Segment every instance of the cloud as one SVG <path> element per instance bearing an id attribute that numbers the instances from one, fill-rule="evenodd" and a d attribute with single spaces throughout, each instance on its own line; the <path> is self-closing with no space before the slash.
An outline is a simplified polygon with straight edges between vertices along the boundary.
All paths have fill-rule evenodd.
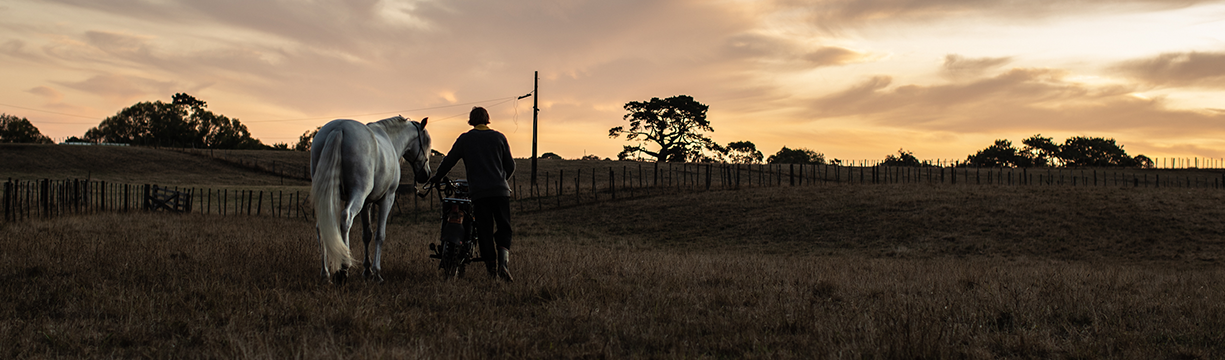
<path id="1" fill-rule="evenodd" d="M 42 57 L 30 51 L 30 50 L 25 41 L 14 39 L 0 43 L 0 54 L 2 54 L 16 58 L 23 59 L 29 61 L 38 61 L 42 60 Z"/>
<path id="2" fill-rule="evenodd" d="M 785 39 L 777 37 L 753 33 L 742 33 L 740 34 L 734 34 L 725 38 L 724 49 L 724 54 L 730 58 L 752 58 L 776 56 L 794 51 L 794 47 Z"/>
<path id="3" fill-rule="evenodd" d="M 1163 97 L 1144 98 L 1133 96 L 1137 86 L 1113 84 L 1097 85 L 1080 83 L 1067 70 L 1038 68 L 1014 68 L 969 81 L 931 85 L 899 84 L 893 77 L 881 75 L 870 77 L 831 93 L 809 100 L 808 107 L 794 111 L 807 116 L 801 126 L 785 127 L 793 132 L 778 136 L 796 138 L 795 129 L 812 129 L 803 135 L 807 143 L 791 141 L 799 146 L 806 144 L 831 154 L 850 152 L 866 147 L 884 149 L 901 147 L 925 154 L 956 152 L 959 147 L 966 153 L 990 145 L 990 139 L 1008 138 L 1015 142 L 1029 135 L 1040 133 L 1062 139 L 1073 136 L 1098 136 L 1115 138 L 1127 146 L 1129 153 L 1151 155 L 1177 153 L 1216 157 L 1225 156 L 1220 139 L 1225 137 L 1225 111 L 1214 109 L 1191 109 L 1177 107 Z M 931 137 L 923 134 L 945 134 L 949 139 L 933 143 Z"/>
<path id="4" fill-rule="evenodd" d="M 593 141 L 620 122 L 624 102 L 685 94 L 711 106 L 711 116 L 724 141 L 749 140 L 767 146 L 756 138 L 798 136 L 794 123 L 823 127 L 824 134 L 847 134 L 872 126 L 876 134 L 996 134 L 1009 131 L 1150 131 L 1154 137 L 1174 133 L 1151 124 L 1166 121 L 1196 127 L 1194 121 L 1221 121 L 1219 112 L 1175 109 L 1165 98 L 1143 99 L 1127 96 L 1146 86 L 1211 86 L 1221 82 L 1219 53 L 1178 53 L 1115 64 L 1112 74 L 1074 74 L 1117 78 L 1120 73 L 1141 83 L 1100 85 L 1075 82 L 1071 71 L 1055 68 L 1074 61 L 1054 53 L 1042 60 L 1023 49 L 974 47 L 939 37 L 959 29 L 954 19 L 999 23 L 1076 19 L 1098 14 L 1188 7 L 1202 1 L 1114 0 L 1065 1 L 877 0 L 710 2 L 683 0 L 638 0 L 616 1 L 564 0 L 544 2 L 399 0 L 320 1 L 52 0 L 55 10 L 76 19 L 97 18 L 98 22 L 38 18 L 26 24 L 4 25 L 25 33 L 0 36 L 0 60 L 41 65 L 25 74 L 49 74 L 20 84 L 19 91 L 46 83 L 74 98 L 77 89 L 111 100 L 98 108 L 166 98 L 174 92 L 190 92 L 237 117 L 266 139 L 279 131 L 294 137 L 318 124 L 259 121 L 334 116 L 425 108 L 522 95 L 532 88 L 532 71 L 541 71 L 542 124 L 565 124 L 565 130 L 553 129 L 572 146 L 620 148 L 623 143 Z M 442 130 L 448 116 L 467 109 L 442 108 L 402 115 L 437 119 Z M 514 108 L 508 103 L 489 108 L 505 128 L 514 124 Z M 994 53 L 1025 55 L 1026 67 L 1013 69 L 1014 57 L 968 57 L 966 53 Z M 870 142 L 889 154 L 899 146 L 889 137 Z M 943 66 L 914 70 L 923 59 L 944 56 Z M 914 24 L 941 31 L 911 33 Z M 530 115 L 520 101 L 520 120 Z"/>
<path id="5" fill-rule="evenodd" d="M 881 91 L 888 87 L 892 82 L 892 76 L 878 75 L 870 78 L 848 88 L 820 98 L 813 103 L 813 110 L 826 116 L 837 116 L 858 113 L 869 113 L 876 107 L 875 103 L 882 97 Z"/>
<path id="6" fill-rule="evenodd" d="M 115 101 L 127 102 L 137 99 L 164 98 L 176 91 L 177 87 L 174 82 L 154 80 L 142 77 L 108 74 L 94 76 L 88 79 L 77 82 L 56 82 L 62 85 L 74 89 L 97 95 Z"/>
<path id="7" fill-rule="evenodd" d="M 1225 89 L 1225 52 L 1183 52 L 1161 54 L 1150 58 L 1125 61 L 1112 66 L 1112 70 L 1118 71 L 1127 76 L 1153 86 L 1186 87 L 1198 87 L 1220 89 Z"/>
<path id="8" fill-rule="evenodd" d="M 977 78 L 987 71 L 1007 64 L 1012 61 L 1012 57 L 1001 57 L 967 58 L 957 54 L 948 54 L 945 58 L 944 62 L 940 70 L 940 75 L 950 79 L 957 80 L 973 78 Z"/>
<path id="9" fill-rule="evenodd" d="M 64 95 L 58 91 L 46 86 L 39 86 L 26 91 L 33 94 L 39 95 L 47 99 L 50 103 L 57 103 L 63 100 Z"/>
<path id="10" fill-rule="evenodd" d="M 986 17 L 1004 19 L 1029 20 L 1056 17 L 1073 17 L 1086 14 L 1099 14 L 1109 12 L 1137 12 L 1185 8 L 1200 4 L 1217 2 L 1213 0 L 1166 1 L 1162 0 L 1092 0 L 1084 1 L 1040 0 L 1027 1 L 993 0 L 986 1 L 972 0 L 835 0 L 816 3 L 799 0 L 782 0 L 777 2 L 778 7 L 807 14 L 805 18 L 813 25 L 838 33 L 844 28 L 874 23 L 927 22 L 956 17 Z"/>
<path id="11" fill-rule="evenodd" d="M 1203 110 L 1173 108 L 1162 98 L 1144 99 L 1131 96 L 1135 87 L 1112 85 L 1088 85 L 1071 81 L 1067 71 L 1057 69 L 1017 68 L 971 82 L 934 85 L 894 85 L 888 76 L 875 76 L 842 90 L 814 99 L 809 110 L 826 119 L 852 118 L 879 126 L 967 133 L 1003 133 L 1036 129 L 1044 131 L 1080 131 L 1097 132 L 1142 131 L 1154 135 L 1181 132 L 1180 127 L 1196 127 L 1201 131 L 1225 133 L 1225 114 Z"/>
<path id="12" fill-rule="evenodd" d="M 458 103 L 521 94 L 530 89 L 532 71 L 541 70 L 543 77 L 566 74 L 578 80 L 561 89 L 547 89 L 554 96 L 601 92 L 622 102 L 637 98 L 652 89 L 656 96 L 669 96 L 720 83 L 754 85 L 743 81 L 762 57 L 793 50 L 789 39 L 748 36 L 755 22 L 753 15 L 727 6 L 683 1 L 595 1 L 529 2 L 447 1 L 380 2 L 376 1 L 320 2 L 223 0 L 214 2 L 125 0 L 105 2 L 62 0 L 58 2 L 152 25 L 127 28 L 123 32 L 95 29 L 76 35 L 78 46 L 60 49 L 60 58 L 105 63 L 108 73 L 161 71 L 149 78 L 174 78 L 178 83 L 218 85 L 215 89 L 243 93 L 268 103 L 309 114 L 321 114 L 436 105 L 446 101 L 435 94 L 450 90 Z M 728 55 L 730 43 L 749 44 L 738 57 Z M 151 32 L 143 28 L 176 29 L 173 33 Z M 591 88 L 594 79 L 608 80 L 599 87 Z M 522 84 L 508 94 L 506 84 Z"/>
<path id="13" fill-rule="evenodd" d="M 871 57 L 867 54 L 857 51 L 835 46 L 826 46 L 818 49 L 805 55 L 804 59 L 819 67 L 824 66 L 838 66 L 867 60 Z"/>

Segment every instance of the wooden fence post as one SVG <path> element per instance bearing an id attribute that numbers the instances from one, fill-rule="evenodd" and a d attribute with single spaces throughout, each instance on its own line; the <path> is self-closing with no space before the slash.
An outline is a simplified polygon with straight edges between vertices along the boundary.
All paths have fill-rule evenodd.
<path id="1" fill-rule="evenodd" d="M 788 165 L 788 173 L 786 173 L 786 178 L 791 186 L 795 186 L 795 164 L 785 164 Z"/>
<path id="2" fill-rule="evenodd" d="M 654 165 L 653 178 L 653 187 L 658 187 L 659 185 L 659 163 L 655 161 Z"/>
<path id="3" fill-rule="evenodd" d="M 12 209 L 12 192 L 13 186 L 11 178 L 5 183 L 4 200 L 3 206 L 4 206 L 5 221 L 11 221 Z"/>
<path id="4" fill-rule="evenodd" d="M 628 197 L 633 197 L 633 186 L 631 178 L 631 174 L 628 171 L 628 166 L 623 164 L 622 181 L 622 186 L 623 190 L 628 189 L 629 193 Z"/>
<path id="5" fill-rule="evenodd" d="M 143 188 L 142 207 L 144 211 L 150 211 L 152 206 L 151 198 L 151 188 L 150 184 L 143 184 Z"/>
<path id="6" fill-rule="evenodd" d="M 616 199 L 615 175 L 612 167 L 610 165 L 609 170 L 609 187 L 611 199 L 614 200 Z"/>
<path id="7" fill-rule="evenodd" d="M 711 186 L 711 169 L 712 165 L 708 163 L 705 167 L 706 172 L 705 181 L 706 182 L 705 187 L 706 190 L 709 190 Z"/>
<path id="8" fill-rule="evenodd" d="M 642 168 L 642 164 L 640 162 L 638 165 L 638 186 L 641 188 L 649 195 L 650 191 L 650 187 L 644 184 L 645 174 Z"/>

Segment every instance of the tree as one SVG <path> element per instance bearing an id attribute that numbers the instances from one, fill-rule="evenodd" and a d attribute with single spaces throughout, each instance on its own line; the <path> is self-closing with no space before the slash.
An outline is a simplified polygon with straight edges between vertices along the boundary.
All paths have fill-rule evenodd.
<path id="1" fill-rule="evenodd" d="M 714 131 L 706 117 L 708 106 L 695 101 L 691 96 L 679 95 L 665 99 L 653 98 L 647 102 L 631 101 L 623 106 L 629 113 L 622 118 L 630 123 L 627 130 L 623 125 L 609 129 L 609 138 L 617 138 L 624 133 L 627 141 L 638 141 L 637 145 L 624 147 L 622 152 L 618 154 L 618 160 L 643 159 L 644 154 L 658 162 L 670 161 L 681 162 L 701 159 L 705 150 L 722 153 L 722 147 L 704 135 L 703 131 Z M 658 146 L 658 150 L 652 151 L 647 148 L 647 144 Z"/>
<path id="2" fill-rule="evenodd" d="M 1010 141 L 1002 139 L 996 140 L 995 144 L 967 158 L 967 164 L 972 166 L 989 167 L 1003 166 L 1010 167 L 1051 166 L 1059 165 L 1071 167 L 1076 166 L 1128 166 L 1151 167 L 1153 163 L 1151 159 L 1141 154 L 1132 159 L 1113 139 L 1077 136 L 1067 139 L 1062 145 L 1053 143 L 1051 139 L 1038 134 L 1024 140 L 1025 147 L 1019 150 L 1013 147 Z"/>
<path id="3" fill-rule="evenodd" d="M 1098 167 L 1113 166 L 1137 166 L 1137 161 L 1125 153 L 1121 145 L 1117 145 L 1114 139 L 1092 138 L 1077 136 L 1068 139 L 1060 148 L 1059 157 L 1066 166 L 1094 166 Z"/>
<path id="4" fill-rule="evenodd" d="M 1025 146 L 1021 151 L 1022 156 L 1029 158 L 1033 166 L 1044 167 L 1053 165 L 1052 160 L 1057 159 L 1060 150 L 1060 146 L 1052 142 L 1052 138 L 1046 137 L 1041 137 L 1041 134 L 1037 134 L 1022 141 Z"/>
<path id="5" fill-rule="evenodd" d="M 889 166 L 906 166 L 917 167 L 922 165 L 918 159 L 913 154 L 913 152 L 909 152 L 899 148 L 898 155 L 888 155 L 882 165 Z"/>
<path id="6" fill-rule="evenodd" d="M 310 151 L 313 139 L 321 129 L 322 125 L 313 130 L 304 132 L 300 137 L 298 142 L 293 148 L 293 150 L 300 151 Z"/>
<path id="7" fill-rule="evenodd" d="M 741 141 L 737 142 L 732 142 L 727 145 L 726 150 L 727 157 L 730 162 L 740 164 L 754 164 L 762 162 L 763 158 L 763 154 L 757 150 L 755 144 L 749 141 Z"/>
<path id="8" fill-rule="evenodd" d="M 967 160 L 967 164 L 971 166 L 984 167 L 1029 167 L 1033 163 L 1026 157 L 1021 155 L 1020 151 L 1013 146 L 1010 140 L 1002 139 L 997 139 L 993 145 L 985 149 L 979 151 L 974 155 L 968 156 Z"/>
<path id="9" fill-rule="evenodd" d="M 1135 161 L 1135 166 L 1142 168 L 1149 169 L 1154 167 L 1154 161 L 1150 158 L 1144 155 L 1138 155 L 1132 159 L 1136 160 Z"/>
<path id="10" fill-rule="evenodd" d="M 600 159 L 597 155 L 593 154 L 587 154 L 583 156 L 578 160 L 600 160 Z"/>
<path id="11" fill-rule="evenodd" d="M 262 149 L 268 147 L 251 137 L 247 128 L 236 119 L 231 119 L 207 110 L 205 102 L 183 93 L 174 94 L 171 104 L 160 101 L 137 103 L 104 120 L 97 126 L 87 131 L 85 135 L 86 140 L 97 142 L 111 142 L 153 146 L 241 149 Z"/>
<path id="12" fill-rule="evenodd" d="M 554 153 L 550 152 L 547 152 L 540 156 L 540 159 L 562 160 L 562 157 Z"/>
<path id="13" fill-rule="evenodd" d="M 775 154 L 768 157 L 766 161 L 771 164 L 825 164 L 825 159 L 824 154 L 803 148 L 791 149 L 784 146 Z"/>
<path id="14" fill-rule="evenodd" d="M 28 119 L 6 114 L 0 114 L 0 143 L 35 143 L 50 144 L 54 142 L 48 137 L 42 134 Z"/>

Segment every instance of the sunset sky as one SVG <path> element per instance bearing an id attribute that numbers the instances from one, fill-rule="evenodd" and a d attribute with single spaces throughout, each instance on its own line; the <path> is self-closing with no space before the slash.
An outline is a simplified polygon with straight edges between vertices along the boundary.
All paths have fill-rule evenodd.
<path id="1" fill-rule="evenodd" d="M 121 109 L 142 101 L 169 101 L 172 94 L 183 91 L 207 102 L 210 110 L 242 121 L 263 143 L 295 143 L 300 134 L 337 117 L 371 121 L 399 114 L 416 120 L 428 115 L 435 148 L 445 152 L 458 134 L 468 129 L 464 118 L 473 104 L 489 107 L 494 127 L 508 135 L 515 157 L 531 156 L 531 98 L 513 101 L 532 90 L 533 71 L 540 71 L 540 150 L 573 159 L 589 153 L 613 158 L 627 141 L 607 137 L 609 128 L 624 124 L 624 103 L 685 94 L 708 106 L 716 142 L 752 141 L 768 156 L 783 147 L 808 148 L 844 160 L 879 160 L 903 147 L 921 159 L 963 159 L 999 139 L 1019 140 L 1040 133 L 1059 142 L 1077 135 L 1115 138 L 1132 155 L 1225 158 L 1225 1 L 1115 0 L 1058 0 L 668 1 L 511 1 L 11 0 L 0 4 L 0 112 L 30 119 L 44 134 L 58 139 L 79 135 Z"/>

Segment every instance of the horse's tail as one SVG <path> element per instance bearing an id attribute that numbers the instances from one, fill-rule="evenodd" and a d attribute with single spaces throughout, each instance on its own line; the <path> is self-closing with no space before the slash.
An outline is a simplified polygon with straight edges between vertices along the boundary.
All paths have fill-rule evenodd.
<path id="1" fill-rule="evenodd" d="M 320 153 L 312 179 L 312 194 L 317 220 L 318 234 L 322 247 L 323 254 L 329 274 L 334 273 L 343 265 L 351 264 L 351 255 L 349 247 L 344 244 L 340 231 L 340 219 L 342 203 L 339 190 L 341 186 L 341 158 L 340 154 L 343 135 L 341 131 L 337 130 L 331 132 L 326 138 L 323 149 Z"/>

